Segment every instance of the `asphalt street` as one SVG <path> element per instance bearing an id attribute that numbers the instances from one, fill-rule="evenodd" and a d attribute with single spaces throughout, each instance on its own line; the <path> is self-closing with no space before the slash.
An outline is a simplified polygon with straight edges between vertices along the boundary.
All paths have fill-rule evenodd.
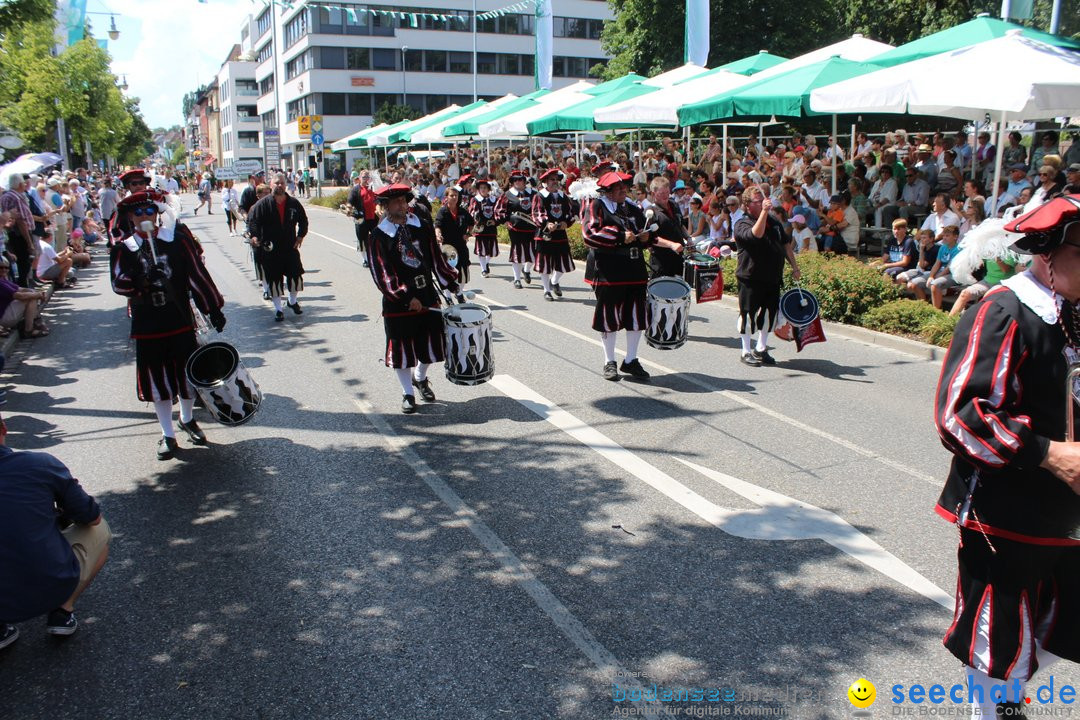
<path id="1" fill-rule="evenodd" d="M 640 350 L 651 382 L 607 382 L 582 265 L 563 281 L 564 299 L 545 303 L 539 284 L 515 291 L 504 247 L 490 278 L 475 277 L 471 287 L 493 313 L 496 378 L 474 388 L 451 385 L 437 366 L 431 375 L 438 400 L 404 417 L 395 375 L 381 363 L 384 344 L 379 297 L 355 250 L 352 222 L 339 213 L 309 206 L 312 231 L 304 247 L 304 314 L 276 323 L 254 280 L 246 246 L 228 234 L 221 211 L 182 218 L 203 242 L 209 268 L 226 298 L 224 340 L 235 345 L 265 396 L 252 422 L 229 429 L 198 415 L 211 443 L 199 449 L 183 439 L 177 460 L 158 462 L 154 410 L 135 398 L 134 358 L 123 299 L 111 292 L 104 260 L 83 272 L 77 289 L 57 292 L 48 310 L 52 335 L 19 345 L 5 376 L 10 447 L 55 453 L 98 500 L 115 533 L 110 562 L 77 607 L 82 629 L 64 642 L 45 636 L 43 620 L 23 623 L 21 640 L 0 654 L 0 718 L 605 718 L 617 711 L 735 712 L 736 707 L 816 720 L 851 716 L 847 687 L 862 676 L 878 686 L 874 717 L 891 715 L 891 686 L 960 682 L 960 667 L 939 643 L 950 621 L 957 531 L 932 512 L 950 458 L 937 440 L 930 413 L 939 364 L 836 336 L 802 351 L 777 340 L 775 368 L 740 365 L 734 311 L 717 303 L 692 306 L 691 341 L 676 351 Z M 629 700 L 662 689 L 722 688 L 721 699 Z M 1080 673 L 1072 666 L 1054 668 L 1055 683 L 1080 685 Z"/>

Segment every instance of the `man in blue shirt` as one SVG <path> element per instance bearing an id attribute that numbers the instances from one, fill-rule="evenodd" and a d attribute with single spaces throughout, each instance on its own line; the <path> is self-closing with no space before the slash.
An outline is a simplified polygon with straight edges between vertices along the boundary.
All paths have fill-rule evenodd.
<path id="1" fill-rule="evenodd" d="M 17 640 L 19 632 L 14 624 L 48 613 L 46 629 L 49 634 L 65 636 L 73 634 L 79 626 L 73 611 L 75 601 L 92 581 L 106 561 L 111 533 L 95 500 L 85 493 L 63 463 L 49 454 L 37 452 L 15 452 L 6 447 L 7 427 L 0 417 L 0 649 Z"/>
<path id="2" fill-rule="evenodd" d="M 1007 193 L 1018 199 L 1021 191 L 1026 187 L 1033 187 L 1027 176 L 1027 167 L 1022 163 L 1014 163 L 1009 168 L 1009 181 Z"/>

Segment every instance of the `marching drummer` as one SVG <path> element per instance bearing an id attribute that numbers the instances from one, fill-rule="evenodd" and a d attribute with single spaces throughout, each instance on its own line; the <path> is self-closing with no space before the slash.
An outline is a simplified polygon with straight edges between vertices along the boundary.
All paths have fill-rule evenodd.
<path id="1" fill-rule="evenodd" d="M 510 175 L 510 188 L 498 199 L 501 209 L 500 216 L 507 219 L 510 244 L 510 260 L 514 274 L 513 286 L 517 289 L 522 289 L 522 278 L 526 284 L 531 284 L 531 274 L 534 258 L 534 237 L 536 229 L 531 219 L 533 193 L 527 191 L 527 177 L 522 170 L 513 170 Z"/>
<path id="2" fill-rule="evenodd" d="M 195 240 L 184 224 L 159 225 L 159 213 L 166 209 L 163 196 L 153 192 L 136 192 L 120 201 L 117 208 L 126 221 L 123 226 L 136 228 L 113 246 L 110 261 L 113 292 L 129 298 L 132 337 L 135 341 L 138 400 L 153 403 L 162 432 L 157 448 L 158 460 L 170 459 L 178 448 L 173 423 L 172 406 L 179 399 L 180 427 L 195 445 L 206 445 L 206 437 L 193 417 L 194 393 L 186 378 L 185 366 L 196 347 L 195 324 L 188 295 L 219 333 L 227 322 L 221 311 L 224 301 L 204 265 Z"/>
<path id="3" fill-rule="evenodd" d="M 440 245 L 453 247 L 456 255 L 455 267 L 458 273 L 459 301 L 464 301 L 463 293 L 466 285 L 469 281 L 471 264 L 467 236 L 474 220 L 462 203 L 462 187 L 455 185 L 446 188 L 440 208 L 435 219 L 435 232 Z"/>
<path id="4" fill-rule="evenodd" d="M 603 377 L 608 380 L 618 380 L 620 371 L 634 377 L 644 379 L 651 377 L 637 358 L 637 352 L 646 322 L 646 290 L 649 277 L 643 250 L 655 246 L 657 236 L 646 229 L 646 219 L 642 210 L 625 199 L 632 176 L 616 172 L 607 172 L 597 181 L 601 196 L 587 201 L 582 214 L 582 233 L 584 241 L 589 248 L 585 279 L 593 288 L 596 299 L 592 328 L 600 333 L 605 355 Z M 626 330 L 626 357 L 618 367 L 615 358 L 616 337 L 619 330 Z"/>
<path id="5" fill-rule="evenodd" d="M 783 224 L 769 212 L 773 205 L 757 186 L 752 185 L 742 193 L 746 214 L 735 223 L 734 236 L 739 251 L 736 272 L 739 289 L 739 313 L 738 326 L 742 347 L 741 361 L 750 366 L 775 365 L 775 361 L 767 351 L 767 340 L 777 321 L 785 258 L 791 264 L 794 279 L 798 280 L 801 275 L 794 252 L 792 239 L 785 231 Z"/>
<path id="6" fill-rule="evenodd" d="M 394 369 L 403 392 L 402 413 L 409 414 L 416 412 L 415 390 L 427 403 L 436 400 L 427 375 L 430 365 L 445 360 L 445 342 L 443 318 L 438 311 L 440 300 L 435 281 L 451 292 L 458 292 L 458 273 L 448 263 L 439 246 L 433 226 L 408 211 L 413 189 L 407 184 L 394 183 L 376 191 L 376 200 L 383 209 L 383 218 L 371 232 L 367 249 L 370 270 L 376 286 L 383 295 L 383 314 L 386 339 L 385 364 Z"/>
<path id="7" fill-rule="evenodd" d="M 671 200 L 669 180 L 662 175 L 653 179 L 651 186 L 653 201 L 652 209 L 655 215 L 655 222 L 659 225 L 657 235 L 659 239 L 656 247 L 650 253 L 650 263 L 651 277 L 669 276 L 674 277 L 683 277 L 684 271 L 683 255 L 686 247 L 685 241 L 688 237 L 678 205 Z"/>
<path id="8" fill-rule="evenodd" d="M 551 301 L 563 295 L 559 283 L 563 274 L 575 270 L 568 237 L 566 230 L 576 219 L 570 198 L 562 192 L 563 175 L 558 169 L 552 168 L 541 175 L 540 179 L 544 186 L 532 199 L 532 217 L 535 227 L 535 266 L 544 288 L 544 300 Z"/>

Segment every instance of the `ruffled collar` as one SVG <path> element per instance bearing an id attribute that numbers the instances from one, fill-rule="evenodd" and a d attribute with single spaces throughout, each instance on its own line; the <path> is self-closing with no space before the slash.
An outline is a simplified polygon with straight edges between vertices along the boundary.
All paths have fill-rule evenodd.
<path id="1" fill-rule="evenodd" d="M 1002 280 L 1001 284 L 1012 290 L 1023 304 L 1035 313 L 1046 323 L 1052 325 L 1056 324 L 1058 320 L 1058 311 L 1061 301 L 1052 291 L 1037 280 L 1030 270 L 1024 272 Z"/>

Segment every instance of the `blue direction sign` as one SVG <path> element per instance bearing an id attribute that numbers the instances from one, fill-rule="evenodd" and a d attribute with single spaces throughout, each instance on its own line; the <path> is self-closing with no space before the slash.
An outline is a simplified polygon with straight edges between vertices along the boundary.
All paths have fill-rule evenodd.
<path id="1" fill-rule="evenodd" d="M 321 147 L 324 143 L 324 135 L 320 132 L 313 132 L 310 138 L 312 145 L 317 147 Z"/>

